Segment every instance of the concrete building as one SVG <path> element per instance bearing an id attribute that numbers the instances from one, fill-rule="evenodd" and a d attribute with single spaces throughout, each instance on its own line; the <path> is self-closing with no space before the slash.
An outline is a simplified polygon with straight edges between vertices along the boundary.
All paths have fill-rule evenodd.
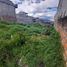
<path id="1" fill-rule="evenodd" d="M 16 14 L 17 19 L 17 23 L 21 23 L 22 24 L 23 23 L 24 24 L 37 23 L 41 24 L 44 25 L 42 24 L 49 25 L 53 25 L 53 22 L 51 21 L 43 20 L 43 19 L 30 16 L 28 16 L 28 14 L 24 12 L 18 12 L 20 13 Z"/>
<path id="2" fill-rule="evenodd" d="M 12 21 L 16 21 L 16 18 L 15 9 L 17 6 L 13 4 L 10 0 L 0 0 L 0 20 Z"/>
<path id="3" fill-rule="evenodd" d="M 28 16 L 27 13 L 23 12 L 19 12 L 16 16 L 17 18 L 17 22 L 20 23 L 26 24 L 30 23 L 34 23 L 35 22 L 40 23 L 41 22 L 39 18 L 35 18 L 31 16 Z"/>
<path id="4" fill-rule="evenodd" d="M 63 41 L 61 41 L 64 48 L 64 54 L 63 52 L 65 63 L 66 61 L 65 66 L 66 67 L 67 67 L 67 0 L 59 0 L 59 4 L 57 10 L 57 12 L 55 16 L 55 20 L 54 24 L 55 22 L 55 27 L 58 32 L 59 32 L 61 36 L 61 40 Z"/>
<path id="5" fill-rule="evenodd" d="M 57 29 L 57 24 L 59 24 L 64 28 L 66 28 L 67 24 L 67 22 L 64 21 L 67 21 L 67 0 L 59 0 L 59 4 L 57 10 L 57 12 L 55 16 L 55 26 Z"/>
<path id="6" fill-rule="evenodd" d="M 16 14 L 17 20 L 18 23 L 22 23 L 27 24 L 28 23 L 32 23 L 32 21 L 33 17 L 27 15 L 27 13 L 23 12 L 18 12 L 20 13 Z"/>

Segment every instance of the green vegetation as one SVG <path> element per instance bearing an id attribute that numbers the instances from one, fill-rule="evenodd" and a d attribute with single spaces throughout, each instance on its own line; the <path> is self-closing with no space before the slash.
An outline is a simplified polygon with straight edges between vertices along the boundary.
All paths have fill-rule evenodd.
<path id="1" fill-rule="evenodd" d="M 1 22 L 0 25 L 0 67 L 64 67 L 63 54 L 63 50 L 60 42 L 60 38 L 58 33 L 54 30 L 54 27 L 51 27 L 43 26 L 39 24 L 33 24 L 27 25 L 21 24 L 23 25 L 15 24 L 8 24 L 4 22 Z"/>

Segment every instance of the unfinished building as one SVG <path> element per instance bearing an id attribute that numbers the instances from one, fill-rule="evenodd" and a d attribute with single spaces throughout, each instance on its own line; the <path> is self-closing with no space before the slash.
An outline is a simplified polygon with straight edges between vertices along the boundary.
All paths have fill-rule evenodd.
<path id="1" fill-rule="evenodd" d="M 13 4 L 10 0 L 0 0 L 0 20 L 12 21 L 16 21 L 16 18 L 15 9 L 17 6 Z"/>
<path id="2" fill-rule="evenodd" d="M 59 4 L 57 10 L 57 12 L 55 16 L 55 26 L 56 30 L 60 33 L 63 47 L 64 47 L 64 54 L 63 52 L 64 56 L 64 59 L 66 63 L 66 67 L 67 67 L 67 0 L 59 0 Z"/>

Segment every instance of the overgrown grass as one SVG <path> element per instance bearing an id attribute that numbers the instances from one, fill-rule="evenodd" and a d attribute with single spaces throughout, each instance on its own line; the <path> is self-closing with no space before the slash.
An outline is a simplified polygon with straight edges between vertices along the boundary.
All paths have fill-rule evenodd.
<path id="1" fill-rule="evenodd" d="M 55 31 L 54 27 L 51 27 L 43 26 L 39 24 L 22 25 L 16 24 L 10 24 L 0 23 L 0 67 L 64 67 L 63 54 L 63 49 L 61 45 L 60 40 L 59 34 Z"/>

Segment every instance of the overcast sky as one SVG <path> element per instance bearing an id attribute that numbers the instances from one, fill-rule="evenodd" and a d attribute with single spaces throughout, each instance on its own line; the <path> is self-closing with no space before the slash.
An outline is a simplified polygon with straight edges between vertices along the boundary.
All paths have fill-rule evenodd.
<path id="1" fill-rule="evenodd" d="M 29 16 L 31 16 L 43 18 L 47 18 L 51 20 L 53 20 L 54 16 L 56 12 L 59 0 L 23 0 L 23 2 L 20 2 L 20 0 L 10 0 L 14 2 L 14 3 L 18 3 L 18 9 L 16 11 L 17 13 L 21 11 L 23 11 L 27 13 L 28 13 Z"/>

